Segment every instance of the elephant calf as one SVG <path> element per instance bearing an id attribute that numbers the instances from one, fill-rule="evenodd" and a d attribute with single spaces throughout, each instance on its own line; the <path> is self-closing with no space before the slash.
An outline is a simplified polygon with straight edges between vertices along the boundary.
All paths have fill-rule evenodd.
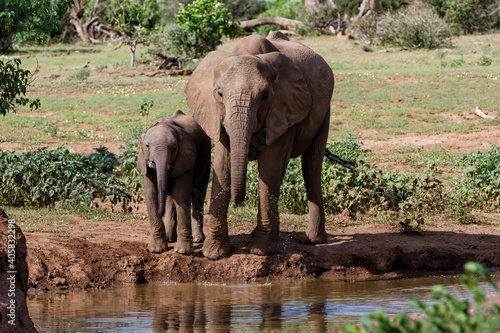
<path id="1" fill-rule="evenodd" d="M 192 243 L 202 243 L 205 238 L 202 227 L 203 217 L 203 207 L 209 178 L 211 150 L 211 144 L 210 139 L 194 119 L 177 109 L 171 116 L 157 120 L 141 137 L 141 146 L 136 167 L 144 176 L 144 186 L 146 202 L 150 221 L 150 238 L 148 250 L 155 253 L 160 253 L 168 249 L 167 241 L 176 241 L 174 250 L 183 254 L 190 254 L 192 250 Z M 190 214 L 191 203 L 193 207 L 192 220 Z"/>

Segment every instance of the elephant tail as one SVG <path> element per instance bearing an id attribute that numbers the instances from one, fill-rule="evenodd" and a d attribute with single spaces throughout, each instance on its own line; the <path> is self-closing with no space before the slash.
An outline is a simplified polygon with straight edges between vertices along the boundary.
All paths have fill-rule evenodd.
<path id="1" fill-rule="evenodd" d="M 351 161 L 348 161 L 343 159 L 337 155 L 332 153 L 329 149 L 326 149 L 325 152 L 325 157 L 326 157 L 332 162 L 342 165 L 342 166 L 351 170 L 354 170 L 355 168 L 355 163 Z"/>

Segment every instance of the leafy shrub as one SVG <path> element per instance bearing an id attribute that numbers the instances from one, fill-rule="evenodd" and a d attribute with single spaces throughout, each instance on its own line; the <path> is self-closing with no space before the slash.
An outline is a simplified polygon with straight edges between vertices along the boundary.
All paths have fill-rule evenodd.
<path id="1" fill-rule="evenodd" d="M 179 4 L 178 13 L 176 16 L 177 24 L 187 27 L 191 32 L 196 33 L 197 38 L 196 42 L 202 49 L 204 54 L 216 49 L 217 45 L 221 45 L 223 34 L 233 38 L 239 34 L 239 27 L 235 22 L 231 22 L 232 18 L 231 14 L 223 4 L 217 0 L 196 0 L 191 4 L 187 5 Z"/>
<path id="2" fill-rule="evenodd" d="M 151 37 L 150 41 L 154 46 L 154 51 L 148 50 L 148 53 L 154 53 L 159 52 L 171 56 L 183 58 L 199 58 L 203 56 L 205 52 L 206 52 L 202 46 L 197 40 L 197 33 L 192 31 L 186 26 L 182 25 L 169 25 L 164 27 L 158 32 Z"/>
<path id="3" fill-rule="evenodd" d="M 490 66 L 492 63 L 493 62 L 492 59 L 484 55 L 482 55 L 478 61 L 474 63 L 477 64 L 479 66 Z"/>
<path id="4" fill-rule="evenodd" d="M 112 173 L 114 160 L 110 161 L 110 154 L 106 149 L 101 149 L 92 156 L 71 153 L 68 144 L 60 146 L 56 146 L 50 150 L 44 147 L 31 152 L 19 153 L 0 151 L 0 202 L 7 205 L 18 206 L 33 206 L 37 207 L 52 206 L 58 202 L 76 207 L 94 207 L 94 198 L 100 198 L 104 201 L 109 201 L 113 204 L 121 203 L 125 210 L 132 200 L 132 196 L 125 189 L 125 184 Z"/>
<path id="5" fill-rule="evenodd" d="M 72 79 L 82 81 L 86 80 L 89 76 L 90 76 L 91 72 L 89 68 L 81 68 L 69 78 Z"/>
<path id="6" fill-rule="evenodd" d="M 461 166 L 466 167 L 461 171 L 467 177 L 466 188 L 471 192 L 476 192 L 479 199 L 475 205 L 476 206 L 482 202 L 492 202 L 493 206 L 500 207 L 500 147 L 494 145 L 490 151 L 484 152 L 477 152 L 468 154 L 464 156 L 457 162 L 456 166 Z"/>
<path id="7" fill-rule="evenodd" d="M 492 59 L 487 56 L 483 55 L 477 61 L 469 62 L 467 63 L 463 58 L 463 56 L 450 62 L 442 61 L 440 65 L 442 66 L 440 67 L 460 67 L 465 65 L 474 66 L 489 66 L 493 63 Z"/>
<path id="8" fill-rule="evenodd" d="M 309 32 L 320 33 L 330 33 L 329 29 L 336 26 L 338 22 L 338 15 L 339 13 L 336 7 L 328 3 L 313 8 L 302 11 L 299 16 L 304 25 L 305 30 Z"/>
<path id="9" fill-rule="evenodd" d="M 378 39 L 382 45 L 392 45 L 411 48 L 426 48 L 431 49 L 445 46 L 450 44 L 451 32 L 449 27 L 429 5 L 420 2 L 416 2 L 409 6 L 396 12 L 387 12 L 382 18 L 378 27 L 377 33 Z"/>
<path id="10" fill-rule="evenodd" d="M 424 224 L 424 218 L 420 215 L 416 217 L 409 217 L 400 222 L 400 230 L 401 234 L 404 234 L 412 236 L 417 235 L 423 235 L 422 225 Z"/>
<path id="11" fill-rule="evenodd" d="M 424 213 L 444 209 L 445 203 L 445 192 L 442 183 L 433 176 L 432 172 L 421 175 L 411 176 L 403 172 L 385 172 L 363 161 L 363 157 L 366 151 L 360 148 L 359 143 L 354 137 L 350 136 L 345 139 L 328 145 L 329 150 L 343 159 L 354 163 L 355 169 L 351 170 L 325 159 L 322 172 L 322 185 L 323 197 L 326 213 L 337 214 L 346 210 L 350 216 L 354 216 L 365 213 L 371 209 L 381 210 L 402 211 L 407 214 L 416 213 Z M 303 214 L 308 211 L 307 198 L 302 173 L 301 160 L 297 158 L 290 161 L 282 183 L 279 202 L 281 211 L 296 214 Z M 253 163 L 248 168 L 247 180 L 247 205 L 258 206 L 258 171 Z"/>
<path id="12" fill-rule="evenodd" d="M 460 300 L 451 295 L 442 285 L 435 285 L 430 296 L 434 300 L 431 305 L 415 298 L 410 299 L 410 304 L 415 308 L 424 312 L 425 318 L 410 320 L 405 312 L 403 312 L 391 319 L 382 310 L 377 310 L 361 320 L 362 327 L 350 324 L 344 327 L 344 331 L 348 333 L 367 333 L 374 332 L 378 333 L 393 332 L 432 333 L 437 332 L 500 332 L 500 308 L 497 304 L 487 308 L 485 302 L 485 293 L 475 276 L 477 275 L 485 280 L 498 291 L 498 287 L 491 277 L 487 268 L 482 264 L 475 262 L 470 262 L 464 265 L 464 275 L 459 279 L 473 294 L 473 299 L 476 306 L 475 311 L 471 311 L 471 302 L 467 300 Z"/>
<path id="13" fill-rule="evenodd" d="M 140 147 L 141 136 L 144 131 L 144 126 L 138 124 L 134 126 L 131 126 L 128 130 L 128 136 L 125 138 L 124 143 L 121 147 L 120 155 L 118 159 L 119 165 L 118 169 L 122 174 L 122 180 L 125 184 L 129 192 L 136 195 L 136 201 L 141 202 L 142 198 L 137 194 L 143 189 L 143 177 L 136 168 L 138 154 Z"/>
<path id="14" fill-rule="evenodd" d="M 490 15 L 498 5 L 497 0 L 446 0 L 442 1 L 435 1 L 434 4 L 446 21 L 450 23 L 453 33 L 459 35 L 463 34 L 482 33 L 488 32 L 498 24 L 500 20 L 498 15 Z"/>
<path id="15" fill-rule="evenodd" d="M 370 44 L 374 44 L 376 42 L 377 34 L 377 18 L 373 16 L 367 17 L 355 20 L 349 25 L 349 31 L 356 37 Z"/>

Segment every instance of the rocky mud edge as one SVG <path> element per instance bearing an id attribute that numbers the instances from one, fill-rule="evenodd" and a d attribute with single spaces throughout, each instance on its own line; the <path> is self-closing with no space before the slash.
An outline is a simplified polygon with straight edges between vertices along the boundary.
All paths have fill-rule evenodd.
<path id="1" fill-rule="evenodd" d="M 127 222 L 108 221 L 104 222 L 84 222 L 67 236 L 39 232 L 26 234 L 28 251 L 27 260 L 29 271 L 29 287 L 43 290 L 75 288 L 97 288 L 120 285 L 159 282 L 221 282 L 233 280 L 244 282 L 283 279 L 303 279 L 320 277 L 333 279 L 352 280 L 417 276 L 460 271 L 464 263 L 471 261 L 481 262 L 491 268 L 500 268 L 500 223 L 427 227 L 424 236 L 407 236 L 386 225 L 371 224 L 358 226 L 336 227 L 329 230 L 328 243 L 320 245 L 303 245 L 299 240 L 303 232 L 293 231 L 280 233 L 282 252 L 268 256 L 258 256 L 248 253 L 245 247 L 250 239 L 249 232 L 230 236 L 235 251 L 227 258 L 213 261 L 201 256 L 201 245 L 195 245 L 194 255 L 186 256 L 174 252 L 172 248 L 160 255 L 147 252 L 147 221 Z"/>

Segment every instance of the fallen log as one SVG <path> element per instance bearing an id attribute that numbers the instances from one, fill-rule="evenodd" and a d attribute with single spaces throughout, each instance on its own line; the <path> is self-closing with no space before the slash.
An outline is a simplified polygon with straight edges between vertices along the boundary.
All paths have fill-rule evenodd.
<path id="1" fill-rule="evenodd" d="M 288 19 L 281 17 L 265 17 L 261 18 L 243 21 L 239 24 L 241 28 L 251 28 L 264 25 L 279 25 L 284 27 L 290 30 L 294 30 L 298 27 L 304 26 L 302 22 L 297 20 Z"/>
<path id="2" fill-rule="evenodd" d="M 478 108 L 480 107 L 476 107 L 475 112 L 475 114 L 484 119 L 496 119 L 496 117 L 485 114 L 483 111 Z"/>
<path id="3" fill-rule="evenodd" d="M 174 66 L 175 66 L 179 69 L 183 68 L 182 67 L 182 60 L 178 58 L 174 57 L 170 57 L 162 54 L 160 53 L 155 53 L 154 56 L 164 59 L 164 60 L 158 67 L 158 69 L 169 69 Z"/>
<path id="4" fill-rule="evenodd" d="M 354 42 L 353 45 L 360 47 L 363 51 L 368 52 L 374 52 L 374 50 L 363 45 L 357 42 Z"/>

